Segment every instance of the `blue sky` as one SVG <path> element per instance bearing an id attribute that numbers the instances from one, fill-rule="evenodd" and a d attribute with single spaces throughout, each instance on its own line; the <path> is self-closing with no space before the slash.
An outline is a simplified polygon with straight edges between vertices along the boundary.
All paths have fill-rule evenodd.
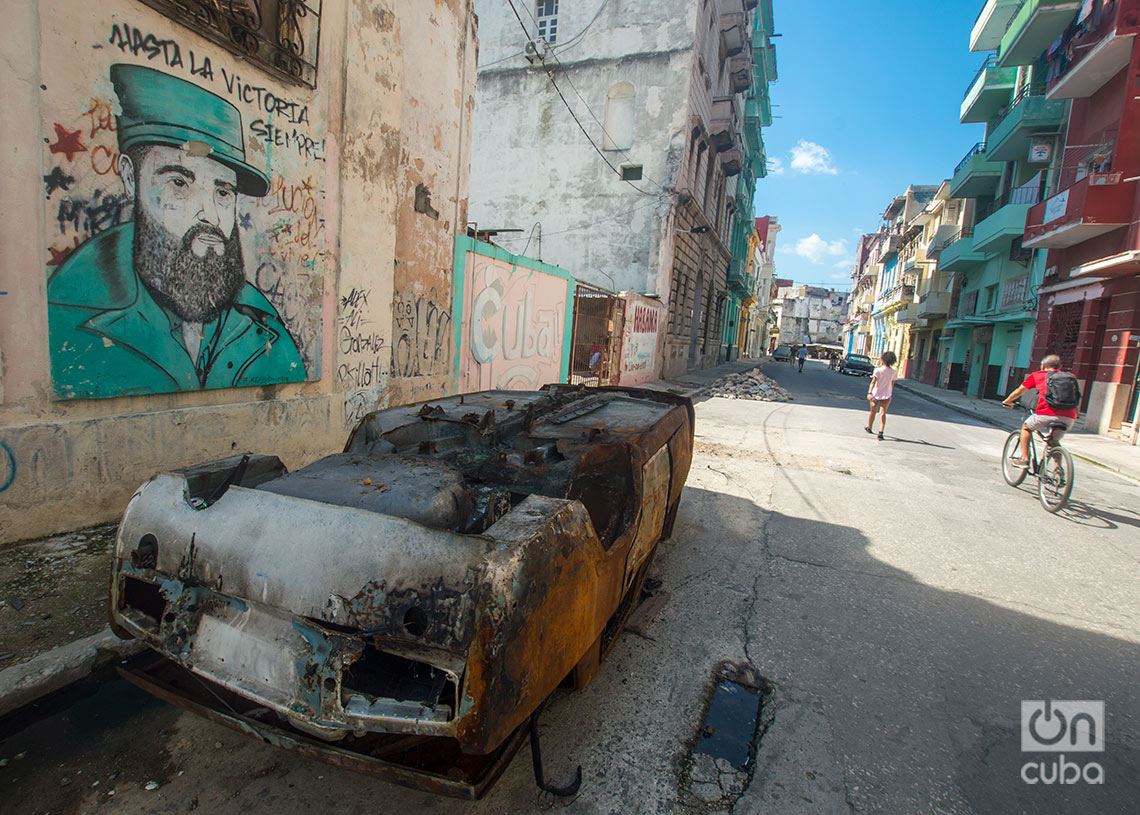
<path id="1" fill-rule="evenodd" d="M 777 242 L 776 276 L 803 283 L 848 289 L 858 235 L 875 230 L 887 205 L 910 184 L 937 184 L 949 177 L 962 156 L 985 135 L 981 125 L 960 125 L 958 115 L 964 92 L 986 54 L 969 52 L 969 35 L 983 0 L 773 0 L 779 77 L 771 88 L 776 120 L 763 131 L 771 174 L 757 183 L 755 214 L 777 216 L 782 227 Z"/>

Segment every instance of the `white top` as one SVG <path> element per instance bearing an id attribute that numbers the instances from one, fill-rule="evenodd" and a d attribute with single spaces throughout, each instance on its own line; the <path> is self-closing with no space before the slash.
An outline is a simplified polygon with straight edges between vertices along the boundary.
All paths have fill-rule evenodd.
<path id="1" fill-rule="evenodd" d="M 887 400 L 892 398 L 894 380 L 897 378 L 897 371 L 893 368 L 883 365 L 876 368 L 872 376 L 872 384 L 869 395 L 872 399 L 879 400 Z"/>

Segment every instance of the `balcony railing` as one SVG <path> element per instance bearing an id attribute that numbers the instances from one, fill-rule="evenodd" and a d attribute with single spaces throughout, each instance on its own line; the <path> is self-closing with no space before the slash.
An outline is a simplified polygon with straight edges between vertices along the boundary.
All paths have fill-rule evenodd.
<path id="1" fill-rule="evenodd" d="M 940 244 L 939 251 L 944 250 L 962 238 L 971 238 L 973 235 L 973 227 L 963 227 L 953 233 Z"/>
<path id="2" fill-rule="evenodd" d="M 1016 109 L 1019 104 L 1027 99 L 1035 97 L 1043 97 L 1045 94 L 1043 88 L 1029 86 L 1023 88 L 1002 110 L 990 125 L 989 130 L 991 131 L 996 130 L 1007 117 Z"/>
<path id="3" fill-rule="evenodd" d="M 1035 205 L 1041 201 L 1040 189 L 1036 187 L 1020 187 L 1006 193 L 980 209 L 977 220 L 979 223 L 1006 206 L 1013 205 Z"/>
<path id="4" fill-rule="evenodd" d="M 963 94 L 963 100 L 969 96 L 975 85 L 985 72 L 996 65 L 996 57 L 991 53 L 985 60 L 968 84 Z"/>
<path id="5" fill-rule="evenodd" d="M 984 155 L 986 147 L 984 142 L 979 142 L 972 147 L 955 168 L 953 175 L 957 175 L 969 161 L 974 156 L 979 154 Z"/>
<path id="6" fill-rule="evenodd" d="M 1069 28 L 1057 48 L 1050 48 L 1051 55 L 1046 78 L 1050 98 L 1073 98 L 1089 96 L 1101 87 L 1129 62 L 1132 34 L 1118 34 L 1120 30 L 1127 27 L 1127 23 L 1122 24 L 1121 13 L 1125 5 L 1117 0 L 1106 0 L 1095 5 L 1092 12 L 1082 24 Z"/>
<path id="7" fill-rule="evenodd" d="M 1027 273 L 1017 277 L 1006 280 L 1003 285 L 999 306 L 1000 311 L 1019 310 L 1024 307 L 1028 289 L 1029 275 Z"/>

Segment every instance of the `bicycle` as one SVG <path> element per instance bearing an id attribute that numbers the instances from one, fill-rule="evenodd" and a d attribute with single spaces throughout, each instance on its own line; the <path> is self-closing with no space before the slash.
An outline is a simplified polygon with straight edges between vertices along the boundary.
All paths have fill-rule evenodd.
<path id="1" fill-rule="evenodd" d="M 1075 466 L 1071 454 L 1059 442 L 1067 430 L 1062 423 L 1049 424 L 1046 432 L 1036 431 L 1030 434 L 1027 454 L 1029 468 L 1018 467 L 1013 462 L 1020 436 L 1020 428 L 1010 433 L 1005 442 L 1002 454 L 1002 474 L 1006 483 L 1014 487 L 1018 487 L 1031 472 L 1038 478 L 1038 498 L 1047 512 L 1056 513 L 1065 505 L 1071 494 L 1075 478 Z M 1046 446 L 1040 460 L 1037 455 L 1035 436 Z"/>

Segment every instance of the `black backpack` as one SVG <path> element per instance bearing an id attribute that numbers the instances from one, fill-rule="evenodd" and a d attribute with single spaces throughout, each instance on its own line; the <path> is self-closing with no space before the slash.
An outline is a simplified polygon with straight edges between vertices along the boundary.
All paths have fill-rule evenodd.
<path id="1" fill-rule="evenodd" d="M 1052 410 L 1070 410 L 1078 408 L 1081 400 L 1081 393 L 1077 378 L 1071 372 L 1055 371 L 1047 371 L 1046 376 L 1046 387 L 1044 397 L 1046 403 Z"/>

